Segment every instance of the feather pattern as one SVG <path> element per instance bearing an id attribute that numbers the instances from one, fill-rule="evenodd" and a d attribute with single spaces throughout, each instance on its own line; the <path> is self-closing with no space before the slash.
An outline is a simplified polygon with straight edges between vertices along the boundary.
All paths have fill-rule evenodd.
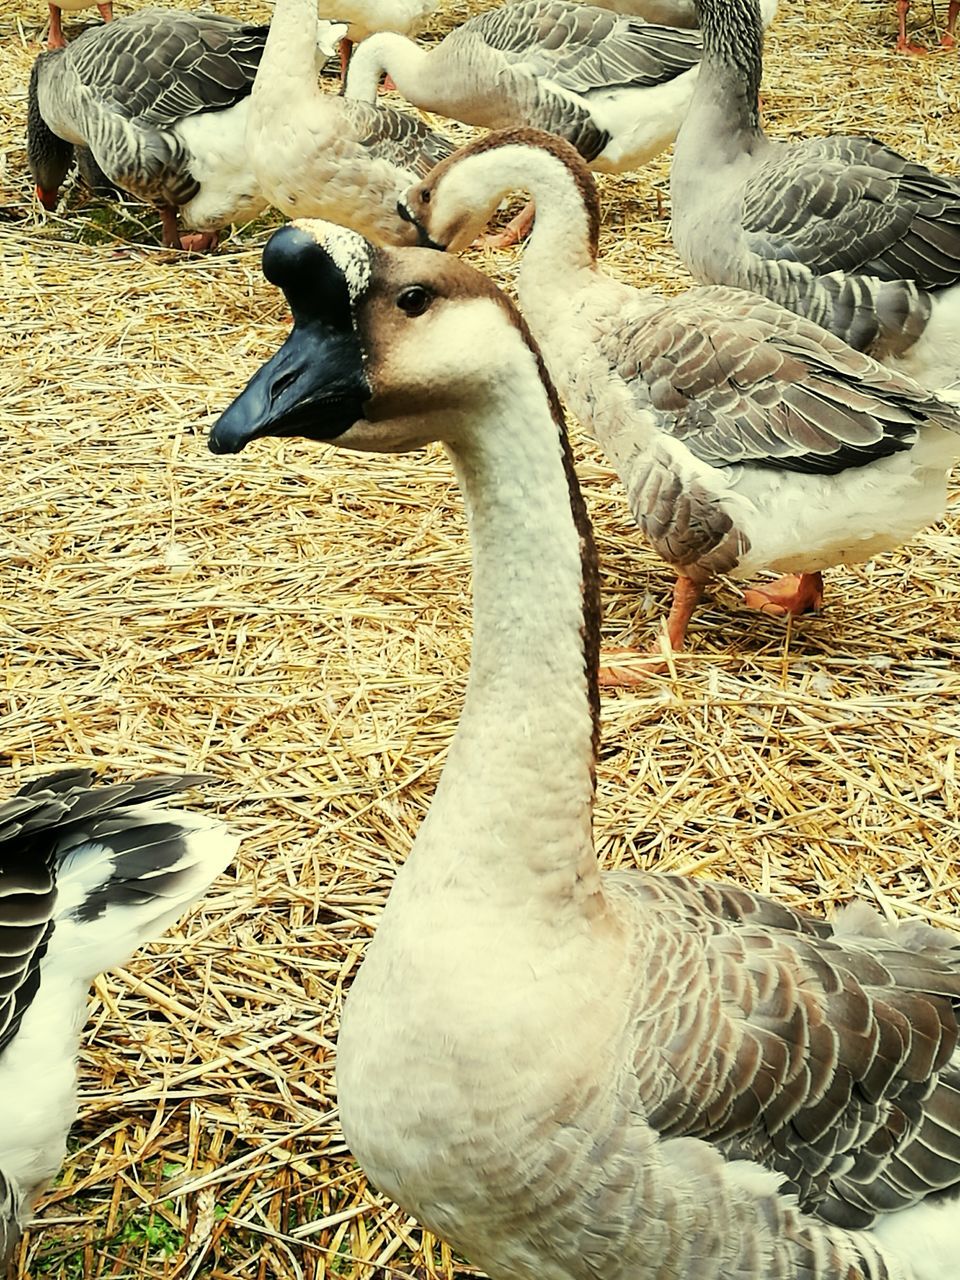
<path id="1" fill-rule="evenodd" d="M 161 933 L 227 864 L 238 843 L 217 823 L 200 815 L 164 808 L 167 797 L 204 780 L 196 775 L 157 777 L 110 785 L 94 785 L 90 770 L 70 769 L 36 779 L 0 805 L 0 1267 L 7 1258 L 37 1195 L 59 1166 L 76 1108 L 74 1095 L 75 1055 L 89 985 L 98 972 L 125 962 L 138 946 Z"/>
<path id="2" fill-rule="evenodd" d="M 87 147 L 108 181 L 147 202 L 182 211 L 187 226 L 223 226 L 235 217 L 251 216 L 266 206 L 242 155 L 242 128 L 255 75 L 265 44 L 267 29 L 210 13 L 194 15 L 170 10 L 146 9 L 85 31 L 65 48 L 40 55 L 31 76 L 27 150 L 39 187 L 56 191 L 67 166 L 47 176 L 45 158 L 50 148 L 49 133 L 66 145 Z"/>
<path id="3" fill-rule="evenodd" d="M 698 33 L 653 25 L 571 0 L 523 0 L 474 16 L 428 52 L 400 36 L 384 33 L 365 41 L 354 53 L 346 83 L 348 95 L 374 103 L 381 73 L 388 72 L 399 89 L 413 104 L 480 127 L 497 128 L 528 125 L 567 138 L 587 161 L 609 172 L 637 167 L 671 143 L 691 97 L 701 47 Z"/>
<path id="4" fill-rule="evenodd" d="M 698 280 L 752 289 L 806 315 L 856 347 L 910 373 L 932 389 L 951 389 L 960 376 L 960 179 L 938 175 L 872 138 L 840 135 L 787 144 L 768 139 L 760 127 L 756 104 L 761 73 L 762 37 L 755 0 L 704 0 L 705 62 L 687 119 L 679 132 L 671 176 L 674 241 L 680 256 Z"/>

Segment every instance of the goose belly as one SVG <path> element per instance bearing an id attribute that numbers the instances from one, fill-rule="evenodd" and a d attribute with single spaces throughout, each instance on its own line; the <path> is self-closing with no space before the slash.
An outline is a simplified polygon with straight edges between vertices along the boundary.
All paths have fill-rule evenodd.
<path id="1" fill-rule="evenodd" d="M 744 578 L 764 568 L 782 572 L 812 572 L 836 565 L 862 563 L 911 539 L 918 531 L 942 517 L 947 501 L 947 467 L 960 448 L 960 439 L 943 430 L 930 427 L 914 449 L 834 476 L 813 476 L 745 467 L 730 489 L 745 501 L 740 519 L 750 545 L 731 574 Z"/>
<path id="2" fill-rule="evenodd" d="M 254 217 L 266 207 L 268 202 L 260 188 L 249 160 L 246 145 L 246 130 L 250 99 L 245 99 L 226 111 L 203 113 L 181 120 L 174 131 L 190 155 L 190 172 L 200 184 L 200 192 L 179 210 L 182 220 L 187 227 L 212 229 Z"/>
<path id="3" fill-rule="evenodd" d="M 671 80 L 653 87 L 641 87 L 592 92 L 586 97 L 595 124 L 611 133 L 611 141 L 590 167 L 601 172 L 616 173 L 638 168 L 672 144 L 689 107 L 699 68 L 694 67 Z"/>

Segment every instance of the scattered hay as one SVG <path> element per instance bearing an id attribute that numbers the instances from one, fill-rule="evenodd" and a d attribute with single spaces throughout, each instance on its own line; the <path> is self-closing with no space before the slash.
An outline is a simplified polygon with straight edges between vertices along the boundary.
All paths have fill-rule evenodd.
<path id="1" fill-rule="evenodd" d="M 72 190 L 64 215 L 44 218 L 32 202 L 22 147 L 26 76 L 40 36 L 41 0 L 1 16 L 0 337 L 0 760 L 5 784 L 67 759 L 128 775 L 156 768 L 203 768 L 224 780 L 206 799 L 246 833 L 240 859 L 181 928 L 97 985 L 81 1061 L 81 1115 L 64 1173 L 23 1249 L 18 1276 L 317 1280 L 329 1276 L 446 1277 L 471 1274 L 439 1243 L 368 1190 L 345 1149 L 337 1124 L 332 1067 L 338 1008 L 398 865 L 430 801 L 462 697 L 469 647 L 468 554 L 460 505 L 447 463 L 437 450 L 401 459 L 352 457 L 294 442 L 263 442 L 234 460 L 209 456 L 203 438 L 210 421 L 286 334 L 285 305 L 258 272 L 267 223 L 234 235 L 216 258 L 192 261 L 157 248 L 151 211 L 101 205 Z M 859 894 L 884 910 L 954 925 L 957 914 L 960 554 L 954 517 L 868 567 L 829 574 L 827 612 L 790 628 L 741 610 L 729 586 L 697 614 L 676 678 L 606 699 L 596 834 L 605 862 L 731 878 L 819 910 Z M 960 72 L 955 54 L 913 61 L 893 56 L 894 4 L 787 0 L 769 42 L 764 106 L 770 130 L 786 136 L 843 129 L 876 134 L 942 169 L 956 168 Z M 667 604 L 670 574 L 640 543 L 608 466 L 580 442 L 580 472 L 601 543 L 608 641 L 650 640 Z M 667 161 L 635 176 L 603 180 L 605 265 L 623 278 L 680 290 L 688 281 L 669 247 L 666 218 Z M 476 260 L 509 286 L 517 258 L 486 252 Z M 445 5 L 435 36 L 472 11 L 463 3 Z M 217 5 L 265 19 L 265 4 Z"/>

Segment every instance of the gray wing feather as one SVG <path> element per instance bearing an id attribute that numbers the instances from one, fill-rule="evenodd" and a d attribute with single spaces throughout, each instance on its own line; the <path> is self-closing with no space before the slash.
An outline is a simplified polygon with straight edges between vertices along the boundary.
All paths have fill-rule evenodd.
<path id="1" fill-rule="evenodd" d="M 845 1229 L 867 1228 L 879 1212 L 904 1208 L 933 1193 L 960 1186 L 960 1067 L 957 1054 L 960 995 L 960 941 L 945 932 L 910 923 L 890 929 L 865 907 L 850 909 L 833 926 L 731 886 L 665 876 L 620 879 L 663 923 L 676 948 L 653 963 L 671 975 L 668 1000 L 644 1003 L 644 1042 L 667 1046 L 665 1060 L 651 1063 L 641 1048 L 637 1071 L 650 1089 L 652 1071 L 671 1084 L 657 1091 L 649 1119 L 661 1135 L 707 1138 L 730 1158 L 750 1157 L 783 1175 L 805 1211 Z M 647 972 L 648 988 L 660 991 L 661 973 Z"/>
<path id="2" fill-rule="evenodd" d="M 933 173 L 880 143 L 866 138 L 837 136 L 778 147 L 753 175 L 744 191 L 743 223 L 748 249 L 760 258 L 796 262 L 823 274 L 837 271 L 858 272 L 887 281 L 906 279 L 927 290 L 960 283 L 960 181 Z"/>
<path id="3" fill-rule="evenodd" d="M 430 128 L 419 118 L 393 108 L 366 103 L 353 99 L 343 99 L 341 105 L 348 119 L 356 130 L 360 144 L 372 155 L 389 162 L 417 177 L 425 177 L 435 165 L 452 153 L 457 148 L 450 140 Z"/>
<path id="4" fill-rule="evenodd" d="M 85 904 L 83 919 L 101 906 L 100 897 L 126 892 L 123 886 L 144 872 L 138 849 L 123 839 L 126 809 L 178 792 L 204 779 L 188 775 L 142 779 L 136 782 L 94 787 L 90 770 L 70 770 L 37 779 L 0 805 L 0 1054 L 14 1036 L 38 989 L 41 964 L 56 924 L 57 868 L 76 844 L 94 838 L 107 842 L 117 867 L 124 863 L 123 869 L 115 879 L 106 874 L 103 891 Z M 161 844 L 151 844 L 148 863 L 153 872 L 161 872 L 181 856 L 174 823 L 152 828 L 164 838 Z M 155 875 L 149 891 L 162 893 L 163 874 Z"/>
<path id="5" fill-rule="evenodd" d="M 656 26 L 568 0 L 531 0 L 486 12 L 464 25 L 512 62 L 523 62 L 539 77 L 550 77 L 559 87 L 575 93 L 631 87 L 651 87 L 668 82 L 698 63 L 702 49 L 699 33 Z"/>
<path id="6" fill-rule="evenodd" d="M 231 107 L 250 93 L 269 28 L 210 13 L 195 15 L 166 10 L 147 9 L 90 29 L 70 44 L 63 55 L 89 97 L 126 119 L 161 128 L 170 126 L 186 116 Z"/>
<path id="7" fill-rule="evenodd" d="M 891 372 L 803 318 L 763 298 L 728 289 L 696 289 L 631 321 L 615 338 L 614 349 L 638 400 L 658 413 L 660 430 L 683 443 L 697 457 L 713 466 L 748 465 L 832 475 L 910 447 L 927 421 L 960 432 L 960 419 L 952 409 L 910 381 Z"/>

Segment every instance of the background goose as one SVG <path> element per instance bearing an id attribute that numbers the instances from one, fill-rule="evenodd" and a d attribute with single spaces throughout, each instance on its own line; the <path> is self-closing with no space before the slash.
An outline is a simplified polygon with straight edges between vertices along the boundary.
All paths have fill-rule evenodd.
<path id="1" fill-rule="evenodd" d="M 341 76 L 345 80 L 353 46 L 378 32 L 395 32 L 405 36 L 417 33 L 427 18 L 437 8 L 437 0 L 320 0 L 319 17 L 338 23 L 347 23 L 347 30 L 340 43 Z"/>
<path id="2" fill-rule="evenodd" d="M 679 255 L 698 280 L 753 289 L 811 318 L 857 347 L 937 391 L 960 390 L 960 180 L 937 175 L 871 139 L 839 135 L 797 143 L 770 141 L 761 129 L 757 105 L 761 73 L 762 38 L 756 0 L 700 0 L 705 56 L 691 106 L 677 138 L 671 174 L 673 239 Z"/>
<path id="3" fill-rule="evenodd" d="M 229 863 L 239 843 L 221 824 L 206 815 L 165 808 L 164 799 L 203 779 L 188 776 L 147 778 L 131 783 L 93 785 L 90 770 L 69 770 L 36 779 L 0 806 L 0 1210 L 0 1271 L 2 1275 L 41 1190 L 54 1176 L 64 1156 L 67 1133 L 76 1116 L 75 1059 L 90 983 L 99 972 L 124 964 L 137 947 L 161 934 Z"/>
<path id="4" fill-rule="evenodd" d="M 64 47 L 66 43 L 62 27 L 62 12 L 73 12 L 92 7 L 95 3 L 105 23 L 113 18 L 112 3 L 97 3 L 97 0 L 61 0 L 58 4 L 51 0 L 48 6 L 49 12 L 49 26 L 48 49 L 56 49 Z"/>
<path id="5" fill-rule="evenodd" d="M 108 181 L 160 209 L 165 246 L 207 250 L 217 244 L 216 228 L 253 217 L 268 205 L 250 170 L 244 145 L 248 101 L 268 29 L 210 13 L 194 14 L 149 8 L 88 30 L 62 50 L 40 54 L 31 72 L 28 109 L 28 157 L 40 200 L 48 210 L 56 207 L 57 193 L 71 163 L 75 146 L 87 146 Z M 200 235 L 180 235 L 178 217 L 186 227 L 203 229 Z"/>
<path id="6" fill-rule="evenodd" d="M 960 1278 L 960 1055 L 957 1050 L 960 961 L 956 936 L 918 923 L 889 928 L 863 906 L 830 924 L 732 886 L 634 871 L 600 875 L 591 828 L 598 731 L 597 662 L 599 606 L 595 552 L 557 402 L 525 324 L 487 279 L 462 264 L 416 250 L 378 250 L 346 231 L 303 222 L 278 232 L 266 250 L 270 277 L 283 283 L 296 318 L 292 335 L 212 429 L 213 451 L 234 453 L 256 436 L 297 434 L 358 450 L 398 452 L 442 439 L 463 489 L 473 548 L 474 642 L 465 705 L 432 806 L 402 867 L 346 1002 L 338 1044 L 338 1094 L 345 1136 L 361 1164 L 381 1189 L 495 1280 L 943 1280 Z"/>
<path id="7" fill-rule="evenodd" d="M 597 171 L 620 172 L 638 168 L 672 143 L 691 101 L 701 50 L 699 33 L 652 25 L 570 0 L 522 0 L 473 17 L 428 51 L 392 33 L 371 37 L 356 51 L 348 78 L 348 94 L 373 103 L 381 74 L 386 71 L 399 91 L 415 105 L 486 129 L 531 126 L 565 137 Z M 506 244 L 526 233 L 533 218 L 529 207 L 501 241 Z M 764 18 L 771 20 L 776 10 L 776 0 L 768 0 Z"/>
<path id="8" fill-rule="evenodd" d="M 790 575 L 778 583 L 748 591 L 748 603 L 777 612 L 800 612 L 820 604 L 822 568 L 861 561 L 896 546 L 944 512 L 948 468 L 960 454 L 960 416 L 915 383 L 886 369 L 810 322 L 757 295 L 727 288 L 698 288 L 672 299 L 619 283 L 600 272 L 596 259 L 600 211 L 594 180 L 576 152 L 564 142 L 528 130 L 493 134 L 462 149 L 409 191 L 405 212 L 435 247 L 461 249 L 480 231 L 504 194 L 520 189 L 533 195 L 539 212 L 517 281 L 521 306 L 567 405 L 595 435 L 622 477 L 634 517 L 653 546 L 679 575 L 667 631 L 673 648 L 680 647 L 702 584 L 721 571 L 744 579 L 768 568 Z"/>
<path id="9" fill-rule="evenodd" d="M 415 238 L 396 221 L 396 201 L 409 184 L 454 149 L 452 145 L 413 116 L 388 108 L 343 99 L 319 88 L 317 45 L 304 34 L 317 31 L 316 0 L 277 0 L 266 47 L 253 90 L 247 134 L 248 155 L 258 182 L 270 202 L 290 217 L 309 215 L 356 227 L 376 240 Z M 336 38 L 337 28 L 324 22 L 321 39 Z"/>

